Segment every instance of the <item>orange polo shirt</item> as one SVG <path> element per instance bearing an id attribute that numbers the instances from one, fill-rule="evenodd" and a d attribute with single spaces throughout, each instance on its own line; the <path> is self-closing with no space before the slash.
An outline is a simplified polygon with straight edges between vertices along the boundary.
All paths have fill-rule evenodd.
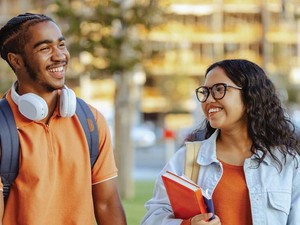
<path id="1" fill-rule="evenodd" d="M 28 120 L 19 113 L 17 105 L 13 103 L 9 92 L 6 97 L 12 109 L 18 130 L 20 144 L 19 173 L 11 188 L 8 200 L 5 209 L 3 221 L 3 225 L 83 225 L 94 225 L 94 216 L 92 194 L 92 185 L 117 176 L 117 169 L 115 163 L 109 129 L 103 115 L 90 105 L 98 125 L 99 135 L 99 150 L 101 153 L 91 171 L 89 151 L 85 135 L 79 120 L 76 115 L 70 118 L 64 118 L 60 117 L 57 110 L 51 118 L 48 124 Z"/>

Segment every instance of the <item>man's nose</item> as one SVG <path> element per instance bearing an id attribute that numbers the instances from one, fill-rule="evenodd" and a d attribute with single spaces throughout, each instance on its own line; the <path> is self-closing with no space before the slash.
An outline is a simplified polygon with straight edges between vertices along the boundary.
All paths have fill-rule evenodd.
<path id="1" fill-rule="evenodd" d="M 58 48 L 54 48 L 52 56 L 52 59 L 56 61 L 59 60 L 65 60 L 66 58 L 65 50 L 62 50 Z"/>

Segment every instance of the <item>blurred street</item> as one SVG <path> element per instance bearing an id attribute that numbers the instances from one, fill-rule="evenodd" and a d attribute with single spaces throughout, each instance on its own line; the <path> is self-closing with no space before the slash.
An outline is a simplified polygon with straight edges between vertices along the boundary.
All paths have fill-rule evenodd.
<path id="1" fill-rule="evenodd" d="M 158 174 L 165 164 L 167 155 L 166 154 L 166 146 L 164 141 L 159 141 L 158 143 L 153 146 L 145 148 L 137 148 L 135 152 L 135 162 L 133 175 L 135 180 L 155 180 Z"/>

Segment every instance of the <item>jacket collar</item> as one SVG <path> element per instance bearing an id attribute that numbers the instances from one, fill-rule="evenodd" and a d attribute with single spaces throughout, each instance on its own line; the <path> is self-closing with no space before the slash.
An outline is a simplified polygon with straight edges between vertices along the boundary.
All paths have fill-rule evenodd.
<path id="1" fill-rule="evenodd" d="M 202 142 L 197 159 L 197 163 L 201 165 L 208 165 L 214 163 L 219 163 L 219 160 L 217 159 L 216 152 L 216 141 L 220 131 L 218 129 L 207 139 L 202 141 Z M 269 152 L 268 151 L 263 161 L 263 162 L 269 165 L 273 163 L 273 159 Z M 263 156 L 263 152 L 258 150 L 256 155 L 254 154 L 250 157 L 251 161 Z M 280 159 L 283 155 L 276 149 L 274 149 L 275 155 Z"/>
<path id="2" fill-rule="evenodd" d="M 217 130 L 207 139 L 202 141 L 197 160 L 197 163 L 201 165 L 208 165 L 215 162 L 217 163 L 219 162 L 216 155 L 216 140 L 218 136 L 219 132 L 219 130 Z"/>

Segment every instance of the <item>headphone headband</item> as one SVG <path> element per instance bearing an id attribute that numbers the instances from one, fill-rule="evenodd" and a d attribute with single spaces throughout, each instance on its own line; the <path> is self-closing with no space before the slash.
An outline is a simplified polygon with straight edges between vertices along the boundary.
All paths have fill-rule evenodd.
<path id="1" fill-rule="evenodd" d="M 13 83 L 11 90 L 11 95 L 12 99 L 18 106 L 20 113 L 27 118 L 31 120 L 38 121 L 43 120 L 48 114 L 48 106 L 44 99 L 36 94 L 30 93 L 25 94 L 20 96 L 16 91 L 17 81 Z M 69 90 L 65 84 L 61 93 L 59 105 L 59 112 L 62 117 L 71 117 L 75 114 L 76 106 L 76 96 L 74 92 L 70 88 Z"/>

